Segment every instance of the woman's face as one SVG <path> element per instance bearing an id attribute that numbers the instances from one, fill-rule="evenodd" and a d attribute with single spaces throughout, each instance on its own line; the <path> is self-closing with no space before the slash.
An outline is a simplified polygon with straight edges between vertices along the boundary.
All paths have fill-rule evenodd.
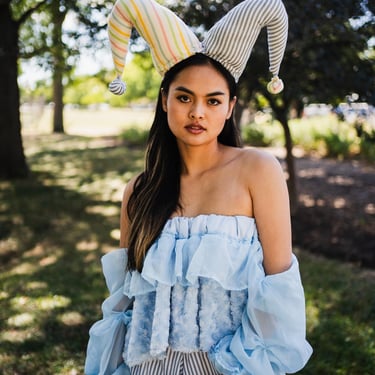
<path id="1" fill-rule="evenodd" d="M 163 109 L 167 114 L 168 124 L 172 132 L 175 136 L 179 145 L 196 146 L 207 144 L 211 142 L 217 142 L 217 137 L 221 132 L 227 119 L 231 116 L 236 99 L 230 97 L 228 85 L 225 79 L 215 68 L 210 65 L 194 66 L 186 68 L 176 75 L 175 79 L 172 82 L 167 93 L 163 93 L 162 100 Z"/>

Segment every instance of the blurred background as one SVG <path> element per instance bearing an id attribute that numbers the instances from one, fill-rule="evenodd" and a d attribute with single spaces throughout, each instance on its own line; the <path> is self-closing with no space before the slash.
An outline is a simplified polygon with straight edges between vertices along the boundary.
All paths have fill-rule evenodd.
<path id="1" fill-rule="evenodd" d="M 110 94 L 106 87 L 115 77 L 105 24 L 114 1 L 28 0 L 0 0 L 0 375 L 82 374 L 89 327 L 101 317 L 100 304 L 107 294 L 101 270 L 100 257 L 118 246 L 120 205 L 123 190 L 129 179 L 142 170 L 145 146 L 161 79 L 155 71 L 146 43 L 134 31 L 123 79 L 127 82 L 127 93 L 120 97 Z M 303 2 L 284 0 L 289 16 L 289 40 L 280 73 L 286 87 L 281 94 L 274 96 L 267 94 L 266 85 L 269 80 L 267 35 L 265 30 L 261 33 L 239 84 L 238 101 L 235 113 L 245 147 L 262 147 L 277 156 L 284 168 L 291 200 L 294 250 L 299 259 L 306 296 L 308 338 L 314 349 L 313 357 L 300 375 L 374 375 L 375 369 L 375 3 L 367 0 L 307 0 Z M 212 0 L 160 1 L 173 10 L 201 37 L 214 23 L 240 1 Z"/>

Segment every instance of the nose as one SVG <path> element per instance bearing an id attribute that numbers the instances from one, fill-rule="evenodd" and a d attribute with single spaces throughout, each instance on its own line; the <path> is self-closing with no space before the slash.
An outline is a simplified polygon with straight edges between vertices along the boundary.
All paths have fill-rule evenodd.
<path id="1" fill-rule="evenodd" d="M 191 107 L 189 115 L 191 119 L 197 120 L 198 119 L 202 119 L 204 116 L 204 109 L 202 104 L 200 103 L 194 103 Z"/>

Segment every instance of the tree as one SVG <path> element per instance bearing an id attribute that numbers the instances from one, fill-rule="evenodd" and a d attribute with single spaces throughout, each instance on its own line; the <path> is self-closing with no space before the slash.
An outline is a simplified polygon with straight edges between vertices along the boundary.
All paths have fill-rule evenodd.
<path id="1" fill-rule="evenodd" d="M 18 61 L 20 57 L 27 58 L 34 56 L 39 56 L 44 66 L 53 67 L 55 85 L 54 100 L 58 111 L 55 115 L 56 127 L 59 131 L 63 130 L 62 119 L 63 104 L 62 100 L 63 90 L 62 80 L 72 62 L 67 61 L 83 47 L 77 43 L 72 47 L 65 49 L 61 32 L 61 26 L 66 14 L 66 9 L 78 12 L 77 19 L 86 26 L 87 33 L 83 33 L 81 29 L 70 33 L 71 39 L 76 40 L 82 33 L 86 44 L 97 39 L 100 29 L 105 27 L 104 22 L 101 26 L 99 13 L 103 18 L 111 5 L 102 0 L 98 0 L 95 4 L 84 1 L 79 2 L 58 0 L 24 0 L 18 1 L 0 0 L 0 107 L 1 111 L 0 122 L 0 178 L 8 179 L 25 177 L 29 174 L 22 145 L 21 128 L 19 108 L 20 100 L 17 80 L 18 72 Z M 91 42 L 90 46 L 95 48 L 95 42 Z M 101 14 L 102 9 L 106 10 Z"/>
<path id="2" fill-rule="evenodd" d="M 256 44 L 244 73 L 239 82 L 240 102 L 245 106 L 256 92 L 267 98 L 276 118 L 282 125 L 285 137 L 286 159 L 289 174 L 288 183 L 293 213 L 297 207 L 297 187 L 292 149 L 293 144 L 288 122 L 289 111 L 293 107 L 301 108 L 305 102 L 322 102 L 336 104 L 341 101 L 351 92 L 356 92 L 360 98 L 373 103 L 375 99 L 375 80 L 374 61 L 367 52 L 369 39 L 374 35 L 374 12 L 367 0 L 328 0 L 322 1 L 310 0 L 302 2 L 296 2 L 292 0 L 283 0 L 289 15 L 289 39 L 280 74 L 285 83 L 285 89 L 281 94 L 274 96 L 267 93 L 266 84 L 270 78 L 268 70 L 268 56 L 265 32 L 262 32 Z M 174 8 L 186 21 L 190 25 L 196 26 L 198 30 L 206 30 L 239 1 L 224 1 L 217 3 L 213 0 L 192 0 L 186 5 L 181 0 Z"/>
<path id="3" fill-rule="evenodd" d="M 14 18 L 10 6 L 11 0 L 0 0 L 0 107 L 0 178 L 6 179 L 17 178 L 22 178 L 28 176 L 28 169 L 24 154 L 21 135 L 21 128 L 19 108 L 19 90 L 17 81 L 18 69 L 18 60 L 19 52 L 18 48 L 19 30 L 21 24 L 34 12 L 44 5 L 46 1 L 42 1 L 29 8 L 21 13 L 18 18 Z"/>
<path id="4" fill-rule="evenodd" d="M 265 89 L 266 57 L 264 53 L 265 48 L 258 48 L 254 57 L 254 64 L 263 74 L 257 78 L 251 72 L 251 64 L 244 75 L 244 82 L 254 90 L 262 93 L 267 99 L 276 117 L 282 125 L 285 136 L 286 158 L 289 176 L 288 182 L 293 212 L 297 209 L 297 184 L 292 151 L 293 143 L 288 123 L 288 115 L 292 107 L 303 108 L 303 103 L 316 102 L 330 103 L 335 105 L 344 100 L 345 96 L 352 92 L 357 92 L 363 101 L 373 101 L 375 84 L 374 75 L 374 64 L 365 57 L 369 39 L 368 28 L 374 19 L 373 15 L 367 20 L 360 21 L 366 14 L 365 4 L 360 0 L 354 1 L 350 0 L 344 1 L 327 0 L 323 2 L 311 1 L 301 4 L 290 0 L 286 0 L 285 4 L 289 15 L 289 41 L 280 74 L 287 84 L 284 91 L 279 96 L 271 96 Z M 355 28 L 352 23 L 355 19 L 362 24 L 360 28 Z"/>
<path id="5" fill-rule="evenodd" d="M 109 12 L 110 4 L 102 0 L 88 2 L 84 1 L 62 0 L 50 0 L 48 6 L 44 7 L 42 14 L 34 14 L 25 25 L 23 29 L 23 43 L 21 49 L 21 57 L 36 57 L 40 65 L 52 72 L 54 113 L 53 118 L 53 132 L 64 133 L 63 117 L 64 101 L 63 103 L 64 82 L 69 76 L 82 50 L 89 48 L 93 50 L 101 48 L 107 34 L 99 32 L 106 28 L 106 17 Z M 75 29 L 67 29 L 63 27 L 68 14 L 75 25 Z"/>

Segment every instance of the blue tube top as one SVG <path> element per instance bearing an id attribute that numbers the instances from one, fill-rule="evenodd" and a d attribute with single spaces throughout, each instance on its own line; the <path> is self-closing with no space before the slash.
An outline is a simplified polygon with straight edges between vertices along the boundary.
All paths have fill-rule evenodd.
<path id="1" fill-rule="evenodd" d="M 226 374 L 255 374 L 270 375 L 292 373 L 302 368 L 312 353 L 312 349 L 305 339 L 305 309 L 304 294 L 300 278 L 297 260 L 294 255 L 291 267 L 283 273 L 266 276 L 262 265 L 263 255 L 261 244 L 258 238 L 255 220 L 244 216 L 201 215 L 196 217 L 176 217 L 169 219 L 159 237 L 148 251 L 142 272 L 125 272 L 127 257 L 126 249 L 115 250 L 103 257 L 103 270 L 111 294 L 103 305 L 104 319 L 113 319 L 112 311 L 121 295 L 134 298 L 131 319 L 126 320 L 127 327 L 123 357 L 129 367 L 154 359 L 164 358 L 167 347 L 184 352 L 203 351 L 209 353 L 209 357 L 219 372 Z"/>

